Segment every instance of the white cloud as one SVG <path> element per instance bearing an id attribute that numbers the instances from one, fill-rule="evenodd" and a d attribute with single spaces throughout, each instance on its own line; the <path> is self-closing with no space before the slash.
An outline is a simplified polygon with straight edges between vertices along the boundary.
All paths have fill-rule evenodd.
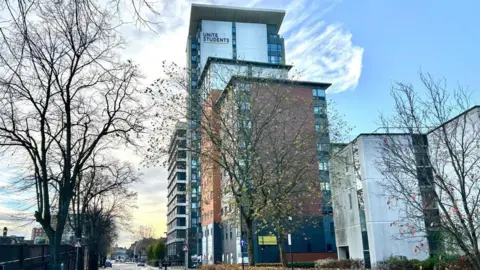
<path id="1" fill-rule="evenodd" d="M 322 16 L 334 8 L 339 1 L 312 1 L 302 0 L 293 2 L 286 7 L 287 14 L 280 33 L 285 37 L 286 55 L 287 63 L 294 64 L 294 69 L 302 79 L 314 81 L 328 82 L 333 84 L 328 91 L 331 93 L 344 91 L 356 87 L 360 78 L 362 67 L 363 48 L 357 46 L 352 43 L 352 33 L 345 29 L 338 23 L 330 24 L 322 20 Z"/>

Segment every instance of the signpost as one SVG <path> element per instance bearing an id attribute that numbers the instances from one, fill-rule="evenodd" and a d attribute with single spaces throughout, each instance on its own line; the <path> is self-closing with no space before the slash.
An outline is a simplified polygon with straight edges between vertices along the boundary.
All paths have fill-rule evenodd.
<path id="1" fill-rule="evenodd" d="M 293 257 L 292 246 L 291 235 L 289 232 L 288 237 L 288 244 L 290 248 L 291 270 L 295 269 L 293 267 Z M 288 218 L 289 221 L 292 221 L 292 217 L 290 215 Z"/>
<path id="2" fill-rule="evenodd" d="M 293 260 L 292 245 L 291 238 L 291 234 L 288 234 L 288 244 L 290 249 L 291 263 L 291 269 L 293 270 Z"/>
<path id="3" fill-rule="evenodd" d="M 77 241 L 75 245 L 74 246 L 76 249 L 76 255 L 75 270 L 78 270 L 78 266 L 79 254 L 79 250 L 81 247 L 80 241 Z"/>
<path id="4" fill-rule="evenodd" d="M 242 210 L 242 205 L 240 205 L 240 236 L 241 242 L 240 240 L 241 251 L 242 269 L 243 270 L 245 270 L 244 261 L 243 247 L 245 243 L 243 239 L 243 231 Z"/>
<path id="5" fill-rule="evenodd" d="M 188 252 L 188 248 L 187 244 L 184 244 L 183 249 L 183 250 L 186 254 Z M 185 266 L 185 270 L 187 270 L 187 266 L 188 262 L 187 260 L 184 264 Z"/>

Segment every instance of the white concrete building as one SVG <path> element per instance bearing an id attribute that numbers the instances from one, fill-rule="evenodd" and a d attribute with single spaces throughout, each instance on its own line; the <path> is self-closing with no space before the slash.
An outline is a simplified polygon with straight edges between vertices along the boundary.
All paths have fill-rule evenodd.
<path id="1" fill-rule="evenodd" d="M 176 124 L 176 128 L 171 137 L 168 162 L 169 166 L 168 170 L 169 174 L 168 179 L 168 197 L 167 220 L 167 254 L 171 260 L 178 260 L 182 261 L 184 259 L 183 252 L 185 244 L 187 226 L 186 222 L 187 216 L 186 207 L 187 209 L 187 201 L 186 196 L 187 192 L 186 183 L 186 159 L 187 155 L 186 144 L 186 123 L 180 122 Z"/>
<path id="2" fill-rule="evenodd" d="M 399 228 L 391 225 L 400 219 L 400 214 L 397 210 L 391 209 L 387 198 L 383 196 L 384 192 L 382 187 L 379 183 L 384 177 L 377 167 L 381 153 L 378 145 L 384 142 L 385 136 L 378 134 L 361 134 L 334 156 L 330 161 L 330 171 L 336 242 L 339 259 L 363 259 L 366 265 L 374 265 L 378 262 L 386 259 L 391 256 L 404 256 L 408 258 L 423 259 L 428 258 L 428 253 L 414 251 L 419 242 L 427 243 L 427 239 L 421 235 L 417 235 L 415 239 L 398 239 Z M 409 135 L 398 135 L 401 140 Z M 401 204 L 395 206 L 402 208 Z"/>
<path id="3" fill-rule="evenodd" d="M 459 236 L 472 234 L 470 227 L 461 225 L 472 220 L 474 228 L 478 228 L 480 224 L 476 214 L 471 219 L 471 213 L 478 213 L 478 208 L 480 189 L 478 189 L 480 161 L 480 106 L 475 106 L 447 121 L 442 120 L 440 126 L 426 130 L 419 128 L 405 128 L 410 133 L 361 134 L 336 154 L 330 161 L 336 240 L 339 258 L 359 258 L 372 265 L 391 256 L 404 256 L 408 258 L 423 259 L 437 252 L 459 254 L 464 253 L 456 244 L 458 240 L 447 240 L 454 237 L 445 232 L 457 230 Z M 471 240 L 466 237 L 463 241 L 467 245 L 472 245 Z M 480 238 L 478 230 L 474 234 Z"/>

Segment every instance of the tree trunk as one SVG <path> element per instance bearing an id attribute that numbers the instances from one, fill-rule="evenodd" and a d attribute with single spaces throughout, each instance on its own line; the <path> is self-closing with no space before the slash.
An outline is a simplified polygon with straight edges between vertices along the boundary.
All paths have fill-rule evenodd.
<path id="1" fill-rule="evenodd" d="M 54 270 L 58 270 L 60 269 L 61 261 L 61 233 L 59 237 L 57 232 L 54 232 L 53 235 L 49 235 L 50 247 L 50 251 L 49 249 L 50 255 L 50 259 L 49 261 L 50 269 Z"/>
<path id="2" fill-rule="evenodd" d="M 280 232 L 278 234 L 278 246 L 279 250 L 280 260 L 284 268 L 288 267 L 286 254 L 285 249 L 285 234 L 279 230 L 276 231 Z"/>
<path id="3" fill-rule="evenodd" d="M 98 270 L 99 266 L 98 264 L 99 260 L 99 254 L 93 251 L 89 251 L 88 258 L 88 270 Z"/>
<path id="4" fill-rule="evenodd" d="M 478 256 L 472 255 L 470 260 L 472 264 L 473 268 L 473 269 L 478 270 L 480 270 L 480 257 Z"/>
<path id="5" fill-rule="evenodd" d="M 249 263 L 250 266 L 254 266 L 255 264 L 254 245 L 253 240 L 254 238 L 253 221 L 252 219 L 245 219 L 245 221 L 247 232 L 247 247 Z"/>

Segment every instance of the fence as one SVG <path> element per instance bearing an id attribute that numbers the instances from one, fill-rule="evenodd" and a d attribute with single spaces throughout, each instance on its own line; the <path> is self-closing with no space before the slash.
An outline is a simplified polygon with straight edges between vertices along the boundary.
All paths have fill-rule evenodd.
<path id="1" fill-rule="evenodd" d="M 50 260 L 49 245 L 32 245 L 18 244 L 16 245 L 0 245 L 0 270 L 19 270 L 23 269 L 34 270 L 47 270 Z M 61 248 L 61 261 L 64 265 L 64 270 L 73 270 L 75 261 L 75 250 L 72 246 L 62 245 Z"/>

